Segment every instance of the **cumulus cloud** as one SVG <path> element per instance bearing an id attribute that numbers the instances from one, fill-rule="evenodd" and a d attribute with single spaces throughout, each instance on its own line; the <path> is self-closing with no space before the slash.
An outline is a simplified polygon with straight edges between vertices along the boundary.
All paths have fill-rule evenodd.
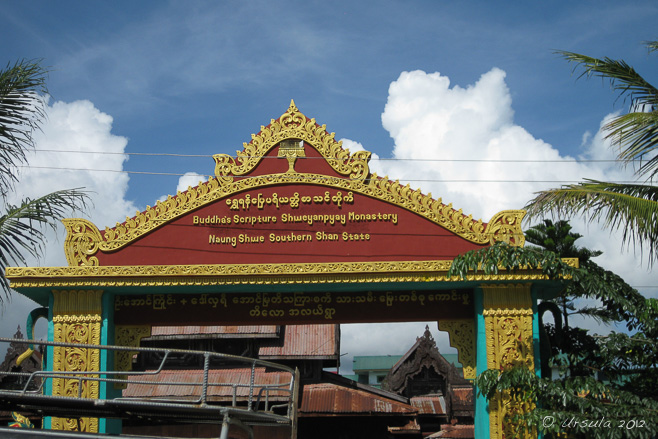
<path id="1" fill-rule="evenodd" d="M 123 167 L 128 158 L 124 153 L 128 139 L 111 133 L 113 120 L 111 116 L 100 111 L 90 101 L 77 101 L 72 103 L 56 102 L 47 108 L 47 118 L 40 132 L 35 134 L 36 151 L 28 155 L 29 167 L 21 169 L 18 195 L 22 197 L 35 197 L 59 189 L 82 188 L 88 192 L 93 203 L 82 214 L 102 228 L 124 220 L 126 216 L 133 216 L 137 208 L 124 198 L 129 185 L 129 175 L 123 172 Z M 46 262 L 52 259 L 50 250 L 46 256 Z"/>
<path id="2" fill-rule="evenodd" d="M 348 139 L 344 138 L 339 140 L 342 144 L 343 149 L 349 150 L 351 154 L 360 151 L 365 151 L 364 147 L 361 143 Z M 378 154 L 374 153 L 371 153 L 371 160 L 377 161 L 380 158 Z"/>
<path id="3" fill-rule="evenodd" d="M 385 175 L 428 193 L 486 222 L 500 210 L 522 208 L 537 191 L 580 181 L 584 178 L 615 181 L 632 179 L 632 169 L 623 169 L 613 162 L 581 162 L 572 157 L 563 155 L 554 147 L 539 139 L 514 122 L 514 114 L 510 92 L 505 82 L 505 71 L 495 68 L 481 76 L 477 82 L 464 88 L 451 84 L 449 78 L 439 73 L 428 73 L 421 71 L 404 72 L 390 85 L 388 98 L 382 117 L 382 123 L 394 141 L 393 160 L 371 161 L 371 168 L 381 176 Z M 651 274 L 632 251 L 620 252 L 620 233 L 603 231 L 597 224 L 588 224 L 585 219 L 571 220 L 575 231 L 585 236 L 577 244 L 605 252 L 596 262 L 620 275 L 632 285 L 642 286 L 656 284 Z M 351 353 L 364 349 L 373 354 L 392 354 L 390 340 L 397 340 L 403 333 L 409 348 L 418 334 L 418 324 L 382 325 L 365 332 L 359 325 L 348 325 L 343 328 L 342 351 Z M 585 133 L 578 160 L 613 160 L 614 154 L 599 128 L 596 134 Z M 602 332 L 608 331 L 589 320 L 579 319 L 579 325 Z M 440 335 L 436 340 L 441 351 L 448 349 L 447 337 Z M 641 290 L 646 296 L 657 296 L 658 289 Z M 351 146 L 355 143 L 344 139 L 342 144 Z M 613 115 L 609 115 L 601 122 L 602 126 Z M 432 329 L 436 329 L 436 323 L 428 323 Z"/>
<path id="4" fill-rule="evenodd" d="M 380 171 L 424 190 L 486 221 L 494 214 L 503 209 L 520 208 L 531 198 L 533 192 L 558 185 L 562 182 L 576 182 L 582 177 L 603 178 L 604 174 L 599 167 L 575 162 L 575 158 L 561 155 L 557 149 L 541 140 L 535 138 L 521 126 L 515 124 L 511 96 L 506 84 L 504 71 L 495 68 L 481 76 L 476 83 L 465 88 L 451 85 L 449 79 L 439 73 L 426 73 L 421 71 L 405 72 L 390 85 L 388 99 L 382 117 L 382 123 L 394 140 L 393 158 L 404 160 L 383 162 L 378 165 Z M 421 161 L 403 161 L 416 158 Z"/>
<path id="5" fill-rule="evenodd" d="M 182 176 L 180 178 L 177 187 L 177 191 L 183 192 L 187 190 L 191 187 L 197 187 L 201 182 L 205 182 L 207 179 L 206 175 L 199 174 L 195 172 L 187 172 Z"/>
<path id="6" fill-rule="evenodd" d="M 125 196 L 129 182 L 128 174 L 122 172 L 128 156 L 124 154 L 128 139 L 112 133 L 112 117 L 100 111 L 90 101 L 77 101 L 72 103 L 55 102 L 47 107 L 47 117 L 40 132 L 35 133 L 36 151 L 28 153 L 28 166 L 19 170 L 19 179 L 14 197 L 11 201 L 15 204 L 25 198 L 34 198 L 57 190 L 79 188 L 88 191 L 92 202 L 86 210 L 73 214 L 91 220 L 101 229 L 134 214 L 137 209 Z M 25 321 L 28 311 L 38 306 L 23 296 L 14 293 L 10 303 L 5 304 L 0 325 L 0 333 L 4 336 L 13 334 L 20 324 L 25 335 Z M 56 232 L 46 230 L 47 243 L 42 259 L 28 261 L 30 265 L 58 266 L 67 265 L 63 249 L 64 228 L 60 226 Z"/>

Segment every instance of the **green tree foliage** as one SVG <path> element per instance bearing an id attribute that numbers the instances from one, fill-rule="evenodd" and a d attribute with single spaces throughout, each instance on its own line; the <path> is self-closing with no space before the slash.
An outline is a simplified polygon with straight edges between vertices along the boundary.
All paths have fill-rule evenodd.
<path id="1" fill-rule="evenodd" d="M 565 220 L 561 220 L 554 223 L 552 220 L 546 219 L 541 223 L 531 227 L 524 232 L 526 238 L 526 242 L 533 244 L 558 254 L 561 258 L 577 258 L 581 266 L 589 262 L 592 257 L 600 256 L 601 252 L 592 250 L 582 247 L 576 246 L 575 242 L 583 236 L 572 231 L 572 226 Z M 574 284 L 569 284 L 554 301 L 560 307 L 562 315 L 561 318 L 565 327 L 568 327 L 568 317 L 575 312 L 575 308 L 570 297 L 574 295 L 569 289 L 574 288 Z"/>
<path id="2" fill-rule="evenodd" d="M 40 127 L 45 117 L 46 104 L 43 95 L 47 94 L 46 81 L 47 70 L 37 61 L 28 61 L 22 60 L 0 71 L 0 197 L 2 205 L 0 212 L 0 269 L 3 273 L 0 277 L 0 303 L 10 295 L 9 284 L 4 274 L 7 266 L 17 264 L 25 264 L 27 254 L 37 257 L 42 253 L 45 238 L 44 227 L 56 227 L 60 219 L 78 207 L 83 207 L 88 200 L 86 193 L 78 189 L 60 190 L 34 199 L 26 198 L 16 205 L 8 201 L 18 179 L 17 171 L 18 167 L 27 163 L 27 152 L 35 147 L 33 135 Z"/>
<path id="3" fill-rule="evenodd" d="M 495 274 L 502 270 L 515 271 L 522 269 L 538 270 L 554 281 L 562 284 L 570 299 L 584 298 L 595 299 L 601 303 L 598 313 L 624 326 L 625 332 L 614 332 L 604 337 L 589 334 L 584 329 L 572 328 L 562 334 L 563 343 L 555 343 L 555 328 L 547 327 L 554 341 L 551 352 L 553 364 L 564 364 L 564 375 L 554 381 L 550 376 L 541 378 L 525 368 L 485 371 L 475 380 L 479 391 L 490 400 L 496 392 L 507 391 L 516 399 L 536 405 L 533 410 L 521 415 L 525 423 L 519 424 L 538 429 L 548 437 L 599 438 L 654 438 L 658 433 L 658 300 L 645 298 L 615 274 L 602 268 L 587 258 L 577 269 L 564 262 L 558 254 L 544 248 L 532 246 L 522 248 L 501 244 L 467 253 L 455 259 L 448 274 L 452 277 L 466 278 L 471 273 Z M 555 248 L 575 249 L 569 233 L 562 233 L 569 239 L 562 245 L 556 242 Z M 596 253 L 585 249 L 583 253 L 586 257 Z"/>
<path id="4" fill-rule="evenodd" d="M 564 218 L 579 214 L 586 215 L 590 221 L 595 221 L 610 229 L 622 229 L 624 244 L 634 243 L 642 250 L 647 249 L 649 265 L 658 260 L 658 188 L 653 184 L 620 184 L 591 180 L 585 180 L 580 183 L 540 192 L 526 207 L 530 216 L 541 217 L 548 213 Z M 617 150 L 617 158 L 621 163 L 638 165 L 636 172 L 637 177 L 652 178 L 658 174 L 658 90 L 624 61 L 607 58 L 599 59 L 575 53 L 562 51 L 557 53 L 575 65 L 574 71 L 581 71 L 580 77 L 598 77 L 609 80 L 612 87 L 620 96 L 628 101 L 629 109 L 628 113 L 615 117 L 603 127 L 607 138 Z M 651 53 L 658 49 L 658 40 L 645 43 Z"/>

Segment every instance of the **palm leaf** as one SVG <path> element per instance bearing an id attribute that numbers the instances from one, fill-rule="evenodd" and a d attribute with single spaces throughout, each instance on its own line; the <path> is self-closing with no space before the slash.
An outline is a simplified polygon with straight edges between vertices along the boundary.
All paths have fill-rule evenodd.
<path id="1" fill-rule="evenodd" d="M 640 175 L 652 177 L 658 173 L 658 157 L 655 153 L 658 142 L 658 89 L 648 82 L 623 60 L 615 60 L 608 58 L 599 59 L 571 52 L 557 51 L 560 56 L 575 64 L 574 71 L 583 68 L 579 78 L 592 76 L 610 80 L 612 88 L 619 93 L 619 98 L 624 97 L 630 98 L 630 113 L 615 118 L 603 127 L 607 138 L 620 147 L 618 158 L 627 164 L 634 161 L 648 158 L 648 162 L 641 165 L 636 172 Z M 650 52 L 658 49 L 658 41 L 645 42 Z"/>
<path id="2" fill-rule="evenodd" d="M 35 199 L 24 199 L 19 206 L 8 205 L 4 215 L 0 216 L 0 268 L 4 272 L 8 265 L 22 265 L 26 263 L 26 254 L 36 257 L 40 256 L 43 247 L 45 236 L 43 230 L 48 227 L 55 229 L 59 221 L 74 210 L 85 206 L 89 199 L 87 193 L 78 189 L 57 191 Z M 4 274 L 0 279 L 0 287 L 8 297 L 9 284 Z"/>
<path id="3" fill-rule="evenodd" d="M 594 307 L 586 306 L 571 314 L 572 315 L 576 315 L 592 317 L 598 324 L 610 324 L 614 323 L 618 321 L 618 316 L 613 312 L 605 308 L 601 307 Z"/>
<path id="4" fill-rule="evenodd" d="M 608 131 L 606 137 L 612 140 L 613 144 L 624 145 L 618 155 L 618 159 L 627 164 L 638 161 L 640 162 L 640 166 L 636 172 L 639 175 L 647 175 L 651 177 L 655 176 L 658 172 L 658 156 L 655 152 L 658 141 L 658 112 L 655 111 L 650 113 L 633 112 L 615 118 L 603 127 L 604 131 Z M 642 164 L 642 159 L 649 157 L 647 161 Z"/>
<path id="5" fill-rule="evenodd" d="M 538 217 L 550 214 L 560 217 L 571 217 L 578 214 L 587 215 L 590 222 L 601 222 L 605 228 L 612 230 L 622 228 L 623 243 L 636 242 L 640 249 L 647 248 L 650 264 L 658 255 L 658 187 L 654 186 L 634 184 L 617 184 L 590 180 L 585 182 L 562 187 L 537 193 L 537 196 L 526 205 L 529 217 Z"/>
<path id="6" fill-rule="evenodd" d="M 658 104 L 658 89 L 649 83 L 630 66 L 624 60 L 614 60 L 607 57 L 600 59 L 576 53 L 564 51 L 555 52 L 568 61 L 576 64 L 574 67 L 574 72 L 581 66 L 583 70 L 579 77 L 599 77 L 605 79 L 609 79 L 614 90 L 619 92 L 619 98 L 627 94 L 633 102 L 640 101 L 653 105 Z"/>
<path id="7" fill-rule="evenodd" d="M 13 65 L 9 64 L 4 70 L 0 70 L 0 196 L 5 197 L 11 186 L 16 181 L 15 166 L 26 161 L 26 150 L 33 147 L 32 133 L 39 128 L 41 120 L 45 117 L 45 102 L 39 94 L 48 94 L 45 82 L 47 72 L 38 61 L 29 61 L 21 60 Z"/>

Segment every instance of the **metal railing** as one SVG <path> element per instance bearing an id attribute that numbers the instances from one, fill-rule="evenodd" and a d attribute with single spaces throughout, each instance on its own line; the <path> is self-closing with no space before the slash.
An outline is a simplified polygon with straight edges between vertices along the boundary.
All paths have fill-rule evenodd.
<path id="1" fill-rule="evenodd" d="M 28 345 L 41 346 L 47 357 L 55 354 L 55 349 L 88 349 L 107 352 L 107 357 L 111 358 L 119 352 L 124 352 L 132 357 L 157 353 L 162 357 L 158 366 L 152 370 L 135 371 L 111 370 L 89 371 L 55 371 L 41 370 L 28 373 L 22 372 L 0 371 L 0 400 L 24 407 L 38 407 L 41 413 L 59 413 L 67 407 L 63 401 L 77 400 L 76 410 L 84 410 L 85 416 L 129 418 L 139 411 L 148 412 L 151 418 L 157 418 L 159 413 L 166 419 L 175 419 L 178 414 L 203 422 L 229 422 L 233 424 L 288 425 L 294 430 L 298 384 L 298 371 L 283 365 L 261 360 L 213 352 L 176 349 L 130 347 L 24 340 L 0 337 L 0 344 Z M 169 360 L 176 355 L 203 356 L 203 368 L 182 369 L 176 366 L 176 379 L 191 372 L 201 379 L 173 380 L 173 372 L 167 369 Z M 122 396 L 115 398 L 90 400 L 83 391 L 92 382 L 127 386 Z M 58 379 L 66 380 L 68 393 L 64 395 L 47 395 L 44 389 L 53 389 L 53 382 Z M 22 388 L 9 390 L 2 388 L 2 380 L 6 377 L 22 378 L 24 382 Z M 221 366 L 212 366 L 213 360 L 221 360 Z M 183 387 L 179 391 L 172 390 Z"/>

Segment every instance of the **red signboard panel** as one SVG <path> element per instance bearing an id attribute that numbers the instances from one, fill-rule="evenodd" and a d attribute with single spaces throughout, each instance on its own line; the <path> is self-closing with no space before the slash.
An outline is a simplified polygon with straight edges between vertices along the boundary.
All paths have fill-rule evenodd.
<path id="1" fill-rule="evenodd" d="M 246 191 L 217 201 L 189 213 L 153 231 L 115 252 L 97 254 L 100 265 L 249 264 L 267 263 L 388 261 L 453 259 L 456 255 L 480 246 L 469 242 L 425 218 L 396 205 L 356 193 L 317 185 L 289 184 Z"/>

